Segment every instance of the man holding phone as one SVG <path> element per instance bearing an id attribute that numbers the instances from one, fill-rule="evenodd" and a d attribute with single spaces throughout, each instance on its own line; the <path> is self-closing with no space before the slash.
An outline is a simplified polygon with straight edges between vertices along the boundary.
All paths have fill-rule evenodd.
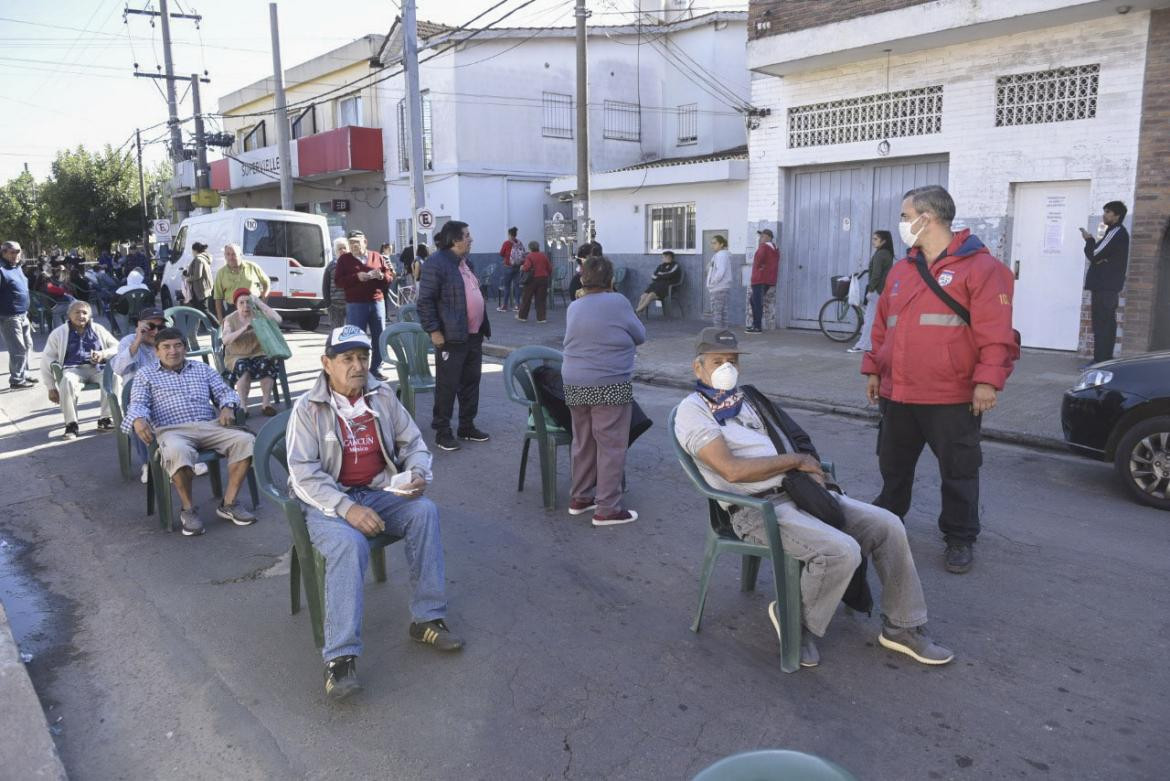
<path id="1" fill-rule="evenodd" d="M 464 642 L 447 629 L 444 563 L 437 506 L 423 494 L 432 478 L 430 455 L 420 431 L 389 385 L 370 379 L 371 340 L 359 326 L 347 325 L 331 331 L 321 360 L 323 371 L 312 388 L 295 403 L 285 432 L 290 492 L 302 503 L 312 544 L 329 562 L 325 575 L 324 631 L 325 691 L 329 697 L 340 700 L 360 688 L 356 675 L 356 658 L 361 652 L 360 634 L 363 611 L 363 582 L 371 547 L 403 538 L 414 593 L 411 600 L 410 639 L 446 652 L 460 649 Z"/>
<path id="2" fill-rule="evenodd" d="M 1117 311 L 1120 294 L 1125 285 L 1130 239 L 1128 232 L 1123 223 L 1127 212 L 1125 204 L 1117 200 L 1104 204 L 1102 218 L 1105 231 L 1100 240 L 1081 227 L 1080 232 L 1085 243 L 1084 254 L 1089 264 L 1084 283 L 1084 289 L 1090 291 L 1092 328 L 1094 337 L 1094 364 L 1114 358 L 1117 329 Z"/>

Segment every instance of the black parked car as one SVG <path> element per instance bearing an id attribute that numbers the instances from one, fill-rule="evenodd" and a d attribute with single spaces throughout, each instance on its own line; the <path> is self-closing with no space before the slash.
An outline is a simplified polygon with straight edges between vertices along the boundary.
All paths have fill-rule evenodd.
<path id="1" fill-rule="evenodd" d="M 1129 492 L 1137 501 L 1164 510 L 1170 510 L 1170 350 L 1098 363 L 1086 369 L 1077 385 L 1064 394 L 1061 414 L 1064 437 L 1072 449 L 1078 453 L 1114 463 L 1117 473 Z"/>

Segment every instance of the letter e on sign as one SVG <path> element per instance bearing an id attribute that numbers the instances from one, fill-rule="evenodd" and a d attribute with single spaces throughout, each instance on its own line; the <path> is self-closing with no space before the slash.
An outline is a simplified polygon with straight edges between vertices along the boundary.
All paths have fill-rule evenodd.
<path id="1" fill-rule="evenodd" d="M 419 229 L 428 231 L 433 230 L 435 223 L 435 217 L 432 211 L 424 207 L 417 210 L 415 216 Z"/>

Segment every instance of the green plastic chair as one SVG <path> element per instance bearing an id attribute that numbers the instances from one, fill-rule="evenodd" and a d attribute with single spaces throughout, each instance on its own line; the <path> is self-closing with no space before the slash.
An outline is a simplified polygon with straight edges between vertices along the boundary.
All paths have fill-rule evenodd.
<path id="1" fill-rule="evenodd" d="M 855 781 L 855 777 L 835 763 L 813 755 L 789 750 L 758 750 L 725 757 L 702 771 L 691 781 Z"/>
<path id="2" fill-rule="evenodd" d="M 278 375 L 273 387 L 273 400 L 275 404 L 282 404 L 282 399 L 286 409 L 291 409 L 292 403 L 286 367 L 284 360 L 275 359 L 278 367 Z M 225 346 L 222 340 L 221 330 L 217 328 L 211 332 L 211 355 L 217 371 L 226 379 L 228 372 L 225 362 Z"/>
<path id="3" fill-rule="evenodd" d="M 548 306 L 550 309 L 554 308 L 555 300 L 554 295 L 560 295 L 566 306 L 570 303 L 568 300 L 568 291 L 569 269 L 564 263 L 558 263 L 554 265 L 553 272 L 548 291 Z"/>
<path id="4" fill-rule="evenodd" d="M 527 346 L 515 350 L 506 357 L 503 372 L 506 393 L 509 399 L 526 407 L 528 411 L 527 427 L 525 432 L 519 472 L 518 491 L 523 491 L 530 445 L 534 440 L 537 444 L 540 459 L 543 501 L 546 509 L 555 509 L 557 493 L 557 446 L 571 444 L 571 432 L 560 427 L 546 411 L 537 394 L 534 372 L 539 366 L 550 366 L 559 369 L 563 361 L 563 354 L 555 349 L 541 346 Z"/>
<path id="5" fill-rule="evenodd" d="M 411 416 L 415 418 L 416 404 L 416 395 L 420 393 L 434 393 L 436 381 L 431 373 L 428 356 L 435 352 L 430 337 L 418 323 L 400 322 L 387 327 L 380 336 L 380 349 L 383 356 L 395 355 L 393 360 L 398 378 L 398 397 Z"/>
<path id="6" fill-rule="evenodd" d="M 36 325 L 41 332 L 48 333 L 53 329 L 54 325 L 53 313 L 57 303 L 52 297 L 38 291 L 30 291 L 30 301 L 28 315 L 31 322 Z"/>
<path id="7" fill-rule="evenodd" d="M 118 377 L 114 373 L 111 365 L 107 364 L 103 373 L 101 390 L 107 400 L 111 415 L 120 471 L 124 480 L 129 479 L 133 476 L 131 458 L 131 434 L 123 433 L 121 429 L 124 418 L 124 411 L 129 399 L 130 380 L 118 391 Z"/>
<path id="8" fill-rule="evenodd" d="M 623 266 L 614 267 L 613 276 L 613 284 L 615 292 L 620 292 L 627 275 L 627 268 Z"/>
<path id="9" fill-rule="evenodd" d="M 196 357 L 202 358 L 204 363 L 209 364 L 209 357 L 214 353 L 214 340 L 212 339 L 207 347 L 201 347 L 198 338 L 200 327 L 204 328 L 210 336 L 219 332 L 219 325 L 215 318 L 208 314 L 192 307 L 182 306 L 174 306 L 165 310 L 164 314 L 168 325 L 176 328 L 183 333 L 187 344 L 187 358 Z"/>
<path id="10" fill-rule="evenodd" d="M 127 314 L 128 330 L 132 330 L 137 323 L 139 314 L 143 309 L 154 305 L 155 296 L 153 292 L 148 289 L 133 289 L 120 296 L 115 297 L 110 306 L 108 318 L 114 333 L 120 337 L 124 335 L 118 323 L 117 315 L 115 311 L 119 300 L 127 302 Z"/>
<path id="11" fill-rule="evenodd" d="M 171 479 L 165 472 L 161 461 L 157 439 L 150 443 L 148 451 L 148 515 L 153 515 L 153 505 L 158 504 L 160 527 L 174 532 L 175 511 Z M 221 457 L 213 450 L 198 450 L 197 461 L 206 464 L 214 498 L 223 498 L 223 484 L 220 465 Z M 258 490 L 254 471 L 249 470 L 246 480 L 252 500 L 253 510 L 259 506 Z M 244 411 L 236 408 L 236 424 L 243 427 L 246 417 Z M 124 396 L 127 408 L 129 404 L 131 382 L 127 384 Z"/>
<path id="12" fill-rule="evenodd" d="M 685 278 L 685 270 L 680 266 L 679 270 L 680 274 L 679 281 L 668 286 L 665 298 L 658 301 L 661 305 L 664 319 L 671 319 L 670 310 L 672 303 L 678 308 L 681 317 L 685 317 L 685 310 L 681 298 L 678 294 L 679 290 Z M 647 316 L 655 307 L 651 306 L 647 311 Z"/>
<path id="13" fill-rule="evenodd" d="M 405 304 L 398 309 L 398 323 L 419 323 L 419 318 L 416 304 Z"/>
<path id="14" fill-rule="evenodd" d="M 282 509 L 289 525 L 293 540 L 290 556 L 290 593 L 291 615 L 300 612 L 302 583 L 308 603 L 315 643 L 319 649 L 324 646 L 324 590 L 326 561 L 321 553 L 312 546 L 301 502 L 289 496 L 283 484 L 277 485 L 272 473 L 273 459 L 287 472 L 285 437 L 291 410 L 285 410 L 268 421 L 258 433 L 254 449 L 253 470 L 262 492 Z M 371 540 L 371 563 L 377 582 L 386 582 L 385 548 L 399 538 L 380 536 Z"/>
<path id="15" fill-rule="evenodd" d="M 678 441 L 675 432 L 676 407 L 669 413 L 667 426 L 673 449 L 684 471 L 698 490 L 708 499 L 709 525 L 701 574 L 698 609 L 690 630 L 699 632 L 710 579 L 719 555 L 730 553 L 742 555 L 741 591 L 754 591 L 761 560 L 765 558 L 772 562 L 776 598 L 780 611 L 781 637 L 781 669 L 787 673 L 798 671 L 801 626 L 800 562 L 784 553 L 772 502 L 767 499 L 719 491 L 710 486 L 700 472 L 694 460 Z M 743 507 L 753 507 L 761 512 L 769 545 L 758 545 L 738 539 L 732 529 L 728 512 L 720 505 L 720 501 Z M 835 466 L 830 462 L 822 460 L 822 468 L 827 474 L 835 476 Z"/>
<path id="16" fill-rule="evenodd" d="M 63 377 L 63 366 L 58 362 L 52 362 L 50 365 L 50 372 L 54 382 L 54 387 L 59 388 Z M 82 384 L 82 390 L 93 390 L 102 388 L 102 381 L 87 381 Z M 105 370 L 109 370 L 108 363 Z"/>

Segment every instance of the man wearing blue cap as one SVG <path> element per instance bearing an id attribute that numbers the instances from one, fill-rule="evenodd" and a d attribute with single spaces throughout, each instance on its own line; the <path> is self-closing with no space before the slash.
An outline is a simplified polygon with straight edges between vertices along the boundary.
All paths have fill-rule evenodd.
<path id="1" fill-rule="evenodd" d="M 437 506 L 423 495 L 432 478 L 430 453 L 415 422 L 396 397 L 392 388 L 369 374 L 371 341 L 363 329 L 353 324 L 331 330 L 321 362 L 324 370 L 312 388 L 295 403 L 285 434 L 290 492 L 302 503 L 312 544 L 328 561 L 325 576 L 324 634 L 325 692 L 332 699 L 341 699 L 358 690 L 356 659 L 362 649 L 360 634 L 363 611 L 363 580 L 372 541 L 386 543 L 386 538 L 403 539 L 412 586 L 410 638 L 443 651 L 457 651 L 464 643 L 447 629 L 444 563 Z"/>

